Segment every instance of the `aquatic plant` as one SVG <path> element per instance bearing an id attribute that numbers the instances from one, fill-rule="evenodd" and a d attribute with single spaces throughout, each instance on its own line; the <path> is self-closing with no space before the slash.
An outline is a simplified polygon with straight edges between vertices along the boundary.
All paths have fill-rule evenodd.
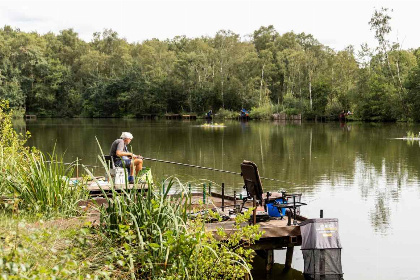
<path id="1" fill-rule="evenodd" d="M 406 138 L 413 139 L 419 137 L 420 133 L 420 131 L 418 135 L 417 136 L 414 132 L 410 131 L 407 131 Z"/>

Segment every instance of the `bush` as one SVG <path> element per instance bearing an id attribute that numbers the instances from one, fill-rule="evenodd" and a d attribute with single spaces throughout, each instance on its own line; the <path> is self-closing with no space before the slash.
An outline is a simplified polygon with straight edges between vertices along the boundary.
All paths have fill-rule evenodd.
<path id="1" fill-rule="evenodd" d="M 25 144 L 30 135 L 28 134 L 19 134 L 13 129 L 12 122 L 13 111 L 10 110 L 8 102 L 0 100 L 0 196 L 10 194 L 12 191 L 7 189 L 7 177 L 9 172 L 20 166 L 25 166 L 30 150 Z"/>
<path id="2" fill-rule="evenodd" d="M 253 119 L 271 119 L 273 112 L 274 114 L 273 107 L 271 104 L 267 104 L 260 107 L 254 107 L 251 109 L 250 116 Z"/>
<path id="3" fill-rule="evenodd" d="M 303 102 L 302 102 L 291 94 L 289 93 L 284 96 L 283 103 L 284 109 L 285 111 L 289 109 L 296 109 L 298 113 L 304 110 L 304 106 Z"/>
<path id="4" fill-rule="evenodd" d="M 343 111 L 343 107 L 341 103 L 335 99 L 333 99 L 332 102 L 329 102 L 326 107 L 326 115 L 332 118 L 333 119 L 338 119 L 340 113 Z"/>
<path id="5" fill-rule="evenodd" d="M 78 209 L 77 202 L 81 199 L 86 197 L 87 190 L 78 185 L 71 185 L 70 178 L 73 171 L 72 166 L 66 167 L 63 162 L 62 158 L 52 154 L 47 160 L 43 153 L 33 148 L 31 149 L 25 145 L 29 135 L 18 134 L 12 127 L 11 119 L 13 112 L 9 110 L 8 102 L 1 102 L 0 105 L 0 175 L 0 195 L 5 196 L 14 196 L 14 200 L 18 202 L 19 208 L 36 212 L 46 216 L 53 215 L 72 215 L 77 214 Z"/>
<path id="6" fill-rule="evenodd" d="M 238 117 L 240 113 L 224 109 L 220 109 L 215 115 L 216 118 L 230 119 L 234 119 Z"/>

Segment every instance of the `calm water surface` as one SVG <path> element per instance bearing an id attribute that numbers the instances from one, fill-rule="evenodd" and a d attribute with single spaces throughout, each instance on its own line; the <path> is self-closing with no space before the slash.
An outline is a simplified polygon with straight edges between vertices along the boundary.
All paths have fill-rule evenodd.
<path id="1" fill-rule="evenodd" d="M 131 146 L 133 151 L 147 157 L 186 163 L 240 172 L 240 164 L 244 159 L 253 161 L 258 165 L 261 176 L 280 179 L 282 183 L 263 181 L 264 191 L 285 190 L 291 192 L 302 192 L 304 200 L 310 204 L 300 210 L 308 217 L 318 217 L 320 208 L 324 210 L 324 216 L 339 218 L 341 240 L 343 245 L 342 260 L 345 279 L 420 279 L 420 267 L 417 254 L 420 250 L 420 228 L 417 217 L 420 210 L 420 188 L 419 184 L 420 154 L 419 142 L 412 143 L 394 138 L 405 136 L 407 131 L 420 132 L 420 125 L 386 124 L 329 123 L 325 124 L 305 123 L 299 124 L 275 122 L 225 122 L 226 128 L 208 128 L 198 127 L 203 121 L 152 121 L 101 119 L 46 119 L 26 123 L 26 129 L 33 133 L 30 143 L 45 152 L 51 152 L 55 146 L 57 152 L 65 152 L 65 160 L 70 162 L 79 157 L 85 165 L 101 165 L 97 157 L 100 153 L 99 144 L 106 154 L 113 140 L 119 137 L 122 131 L 131 131 L 134 136 Z M 182 180 L 198 184 L 206 180 L 212 181 L 216 188 L 224 181 L 230 192 L 243 190 L 240 176 L 147 161 L 145 165 L 151 167 L 155 178 L 163 178 L 174 175 Z M 294 254 L 293 269 L 303 271 L 303 257 L 298 247 Z M 277 274 L 271 279 L 303 279 L 297 271 L 287 276 Z M 275 260 L 284 264 L 284 251 L 276 251 Z M 92 167 L 96 175 L 103 175 L 103 170 Z"/>

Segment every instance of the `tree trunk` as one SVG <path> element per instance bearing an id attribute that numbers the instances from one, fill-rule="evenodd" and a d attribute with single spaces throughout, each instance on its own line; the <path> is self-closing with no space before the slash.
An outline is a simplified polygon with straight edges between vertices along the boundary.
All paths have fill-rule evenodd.
<path id="1" fill-rule="evenodd" d="M 312 110 L 312 95 L 311 80 L 311 75 L 309 75 L 309 91 L 310 107 L 311 112 Z"/>
<path id="2" fill-rule="evenodd" d="M 264 73 L 265 63 L 262 68 L 261 76 L 260 87 L 260 92 L 259 105 L 261 108 L 262 96 L 262 91 L 263 85 Z"/>

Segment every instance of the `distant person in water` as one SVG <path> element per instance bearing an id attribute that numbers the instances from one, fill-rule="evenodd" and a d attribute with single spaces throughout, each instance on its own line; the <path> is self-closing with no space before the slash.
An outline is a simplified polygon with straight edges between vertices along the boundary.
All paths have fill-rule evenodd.
<path id="1" fill-rule="evenodd" d="M 129 132 L 122 132 L 120 139 L 115 140 L 112 144 L 110 151 L 110 155 L 113 159 L 114 163 L 116 167 L 123 167 L 128 169 L 129 175 L 128 180 L 130 184 L 134 183 L 134 168 L 137 175 L 142 169 L 143 161 L 141 155 L 136 155 L 128 151 L 127 146 L 131 141 L 133 139 L 133 135 Z"/>
<path id="2" fill-rule="evenodd" d="M 240 112 L 240 116 L 243 117 L 248 117 L 249 116 L 249 112 L 243 108 L 242 108 Z"/>

